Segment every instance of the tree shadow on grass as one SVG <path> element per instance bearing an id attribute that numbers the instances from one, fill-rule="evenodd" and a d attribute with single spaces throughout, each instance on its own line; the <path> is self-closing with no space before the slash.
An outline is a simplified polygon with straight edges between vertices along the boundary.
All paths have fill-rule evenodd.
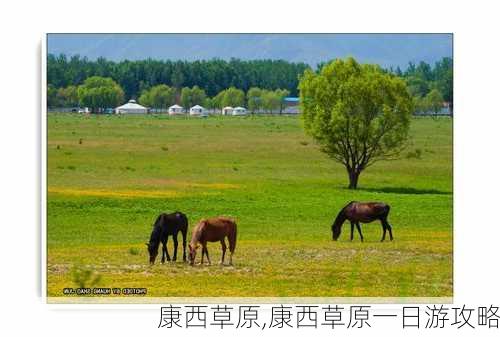
<path id="1" fill-rule="evenodd" d="M 452 192 L 446 191 L 442 191 L 434 189 L 419 189 L 408 187 L 383 187 L 381 188 L 358 188 L 358 190 L 362 191 L 382 193 L 406 194 L 424 194 L 445 195 L 452 195 Z"/>

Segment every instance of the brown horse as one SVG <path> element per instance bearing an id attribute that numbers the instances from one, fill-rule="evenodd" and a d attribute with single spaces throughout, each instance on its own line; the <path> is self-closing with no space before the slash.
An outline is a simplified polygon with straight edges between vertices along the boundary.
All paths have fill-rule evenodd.
<path id="1" fill-rule="evenodd" d="M 221 266 L 223 264 L 226 251 L 225 237 L 227 237 L 229 242 L 230 258 L 229 264 L 232 265 L 232 258 L 236 245 L 237 227 L 235 221 L 232 219 L 224 217 L 214 217 L 216 218 L 203 219 L 195 226 L 189 246 L 189 254 L 190 264 L 194 265 L 197 249 L 201 243 L 202 251 L 201 264 L 203 264 L 204 255 L 206 255 L 209 264 L 211 264 L 208 253 L 207 246 L 207 242 L 213 242 L 220 241 L 222 248 L 222 257 L 220 262 Z"/>
<path id="2" fill-rule="evenodd" d="M 369 223 L 375 220 L 380 220 L 383 228 L 383 235 L 381 241 L 385 241 L 386 231 L 389 231 L 390 238 L 391 242 L 393 240 L 392 229 L 387 220 L 390 209 L 390 205 L 380 202 L 367 202 L 365 203 L 352 201 L 344 207 L 342 209 L 337 216 L 331 227 L 332 231 L 332 238 L 336 241 L 340 235 L 342 226 L 346 219 L 351 222 L 351 231 L 350 240 L 353 241 L 354 229 L 355 224 L 360 235 L 361 241 L 363 241 L 363 237 L 359 223 Z"/>

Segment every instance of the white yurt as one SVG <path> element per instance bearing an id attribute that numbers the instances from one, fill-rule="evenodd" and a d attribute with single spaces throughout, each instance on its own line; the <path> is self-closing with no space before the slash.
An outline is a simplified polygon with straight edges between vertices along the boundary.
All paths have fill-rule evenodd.
<path id="1" fill-rule="evenodd" d="M 234 116 L 245 115 L 247 114 L 247 110 L 245 108 L 241 107 L 237 107 L 233 109 L 232 114 Z"/>
<path id="2" fill-rule="evenodd" d="M 176 104 L 174 105 L 169 107 L 168 110 L 169 115 L 173 115 L 184 114 L 184 109 L 183 107 Z"/>
<path id="3" fill-rule="evenodd" d="M 139 104 L 134 100 L 128 100 L 130 101 L 121 106 L 115 108 L 115 113 L 118 114 L 145 114 L 148 112 L 148 108 L 145 107 Z"/>
<path id="4" fill-rule="evenodd" d="M 231 115 L 233 111 L 233 107 L 229 106 L 225 107 L 224 107 L 221 112 L 222 115 Z"/>
<path id="5" fill-rule="evenodd" d="M 206 116 L 208 115 L 207 110 L 203 107 L 199 105 L 194 105 L 196 106 L 191 107 L 189 113 L 192 116 Z"/>

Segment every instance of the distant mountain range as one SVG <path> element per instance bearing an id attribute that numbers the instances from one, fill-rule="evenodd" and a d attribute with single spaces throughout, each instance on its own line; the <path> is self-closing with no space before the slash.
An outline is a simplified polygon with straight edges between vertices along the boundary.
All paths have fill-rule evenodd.
<path id="1" fill-rule="evenodd" d="M 431 64 L 445 57 L 452 57 L 452 34 L 447 34 L 48 34 L 48 52 L 54 54 L 79 55 L 94 60 L 100 57 L 115 61 L 148 59 L 195 60 L 218 58 L 227 60 L 232 58 L 247 59 L 281 59 L 293 62 L 303 62 L 311 65 L 337 58 L 352 56 L 363 63 L 377 63 L 384 67 L 399 66 L 404 70 L 410 61 L 416 63 L 423 61 Z"/>

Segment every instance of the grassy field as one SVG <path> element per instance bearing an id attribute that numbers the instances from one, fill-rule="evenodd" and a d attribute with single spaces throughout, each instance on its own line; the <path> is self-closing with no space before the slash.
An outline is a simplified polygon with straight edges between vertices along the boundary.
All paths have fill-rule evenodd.
<path id="1" fill-rule="evenodd" d="M 64 287 L 77 287 L 75 269 L 91 270 L 97 276 L 101 287 L 147 287 L 149 296 L 378 296 L 452 296 L 452 121 L 448 119 L 416 119 L 412 120 L 410 145 L 400 160 L 377 163 L 361 175 L 359 190 L 348 190 L 346 169 L 327 158 L 302 131 L 299 118 L 290 116 L 226 118 L 212 117 L 206 119 L 172 118 L 165 116 L 94 116 L 48 114 L 48 296 L 61 296 Z M 214 265 L 191 267 L 181 262 L 149 266 L 145 243 L 149 238 L 153 221 L 160 212 L 171 212 L 177 210 L 187 213 L 191 227 L 203 217 L 226 215 L 236 218 L 238 225 L 238 239 L 233 267 Z M 392 205 L 389 220 L 393 227 L 395 241 L 380 243 L 382 229 L 379 223 L 363 225 L 364 243 L 355 234 L 355 242 L 349 242 L 349 227 L 347 223 L 338 242 L 331 241 L 330 226 L 339 209 L 351 200 L 380 200 Z M 208 245 L 212 263 L 220 258 L 220 244 L 213 243 Z"/>

